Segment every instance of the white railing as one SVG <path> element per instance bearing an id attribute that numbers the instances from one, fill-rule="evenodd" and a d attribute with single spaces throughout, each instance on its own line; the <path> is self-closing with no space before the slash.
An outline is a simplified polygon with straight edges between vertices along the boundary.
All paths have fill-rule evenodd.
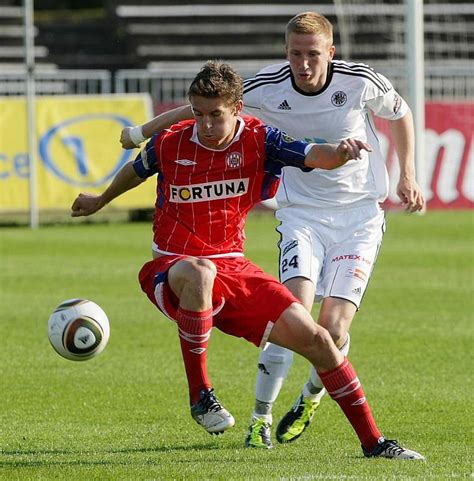
<path id="1" fill-rule="evenodd" d="M 189 84 L 201 65 L 191 66 L 186 62 L 187 68 L 178 67 L 172 63 L 157 68 L 145 70 L 119 70 L 115 76 L 115 92 L 120 93 L 136 93 L 149 92 L 156 103 L 180 103 L 186 101 L 186 94 Z M 425 66 L 425 84 L 426 100 L 435 101 L 467 101 L 474 102 L 474 65 L 452 66 L 447 65 L 443 66 Z M 384 64 L 371 65 L 379 72 L 388 77 L 402 96 L 407 97 L 408 80 L 406 68 L 402 65 Z M 275 62 L 269 61 L 259 61 L 257 62 L 244 62 L 240 64 L 232 63 L 244 78 L 253 75 L 263 66 Z"/>
<path id="2" fill-rule="evenodd" d="M 222 18 L 227 16 L 252 17 L 259 16 L 268 17 L 270 12 L 272 16 L 292 17 L 296 12 L 302 12 L 310 10 L 311 5 L 305 4 L 296 4 L 289 2 L 286 4 L 273 4 L 270 9 L 267 3 L 247 5 L 243 4 L 221 5 L 217 4 L 207 5 L 197 5 L 191 3 L 187 5 L 121 5 L 116 8 L 117 16 L 124 18 L 155 18 L 192 16 L 197 17 L 201 16 Z M 346 2 L 342 14 L 349 16 L 380 15 L 404 16 L 405 12 L 403 3 L 395 4 L 374 4 L 367 2 L 357 4 Z M 424 13 L 431 15 L 452 12 L 461 15 L 474 14 L 474 5 L 465 3 L 447 2 L 445 3 L 424 5 Z M 321 4 L 316 7 L 318 12 L 324 15 L 334 15 L 339 13 L 334 5 L 325 5 Z"/>
<path id="3" fill-rule="evenodd" d="M 136 70 L 120 70 L 115 73 L 115 92 L 120 93 L 140 93 L 145 92 L 149 93 L 155 102 L 162 103 L 171 103 L 182 102 L 186 97 L 187 90 L 191 81 L 202 66 L 204 62 L 185 62 L 181 63 L 171 62 L 156 62 L 148 69 Z M 250 61 L 232 62 L 232 64 L 244 78 L 252 75 L 259 71 L 264 65 L 268 65 L 276 61 L 262 61 Z"/>
<path id="4" fill-rule="evenodd" d="M 73 95 L 90 94 L 106 94 L 112 92 L 112 74 L 107 70 L 62 70 L 53 68 L 49 70 L 35 72 L 36 93 L 39 95 L 64 95 L 69 94 Z M 25 71 L 16 69 L 9 72 L 4 69 L 0 74 L 0 95 L 25 95 L 25 80 L 26 76 Z"/>
<path id="5" fill-rule="evenodd" d="M 425 66 L 425 96 L 427 101 L 467 101 L 474 102 L 474 64 L 468 65 L 446 65 L 441 66 L 429 65 Z M 408 97 L 408 73 L 403 65 L 382 65 L 376 66 L 376 70 L 384 75 L 391 80 L 395 87 L 404 97 Z"/>
<path id="6" fill-rule="evenodd" d="M 201 66 L 202 62 L 191 63 L 157 62 L 149 69 L 120 70 L 116 72 L 112 83 L 112 73 L 106 70 L 67 70 L 53 69 L 36 72 L 36 91 L 38 95 L 69 95 L 127 93 L 150 93 L 155 103 L 180 103 L 186 101 L 186 92 L 191 81 Z M 426 99 L 432 101 L 474 101 L 474 65 L 457 65 L 429 66 L 425 66 L 425 85 Z M 23 95 L 25 91 L 25 74 L 23 70 L 13 70 L 9 72 L 4 69 L 0 72 L 0 95 Z M 403 63 L 397 64 L 378 63 L 372 65 L 377 71 L 387 76 L 403 96 L 407 96 L 407 73 Z M 262 60 L 258 61 L 231 62 L 244 78 L 254 75 L 262 67 L 275 62 L 275 60 Z"/>

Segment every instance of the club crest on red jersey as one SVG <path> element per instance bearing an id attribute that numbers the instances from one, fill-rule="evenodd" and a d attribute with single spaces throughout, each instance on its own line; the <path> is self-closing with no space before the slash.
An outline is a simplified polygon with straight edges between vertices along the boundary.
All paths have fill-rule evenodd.
<path id="1" fill-rule="evenodd" d="M 226 164 L 229 168 L 234 169 L 241 167 L 243 162 L 243 157 L 241 153 L 239 152 L 233 151 L 235 152 L 231 152 L 226 155 Z"/>

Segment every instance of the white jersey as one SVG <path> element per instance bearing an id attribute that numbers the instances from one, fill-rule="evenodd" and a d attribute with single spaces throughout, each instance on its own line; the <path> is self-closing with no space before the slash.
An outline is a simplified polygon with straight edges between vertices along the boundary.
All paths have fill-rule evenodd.
<path id="1" fill-rule="evenodd" d="M 272 65 L 261 70 L 255 77 L 247 79 L 244 84 L 244 111 L 257 117 L 267 124 L 279 128 L 295 138 L 316 142 L 326 142 L 338 144 L 341 140 L 351 137 L 367 142 L 372 146 L 373 152 L 369 154 L 364 151 L 362 159 L 349 161 L 343 167 L 330 171 L 315 168 L 310 174 L 289 166 L 283 169 L 282 181 L 277 194 L 278 207 L 297 205 L 321 208 L 341 208 L 383 201 L 388 193 L 388 175 L 371 116 L 371 112 L 380 117 L 392 120 L 401 119 L 406 113 L 409 107 L 385 77 L 364 64 L 333 60 L 329 67 L 326 84 L 316 93 L 305 93 L 296 86 L 288 62 Z"/>

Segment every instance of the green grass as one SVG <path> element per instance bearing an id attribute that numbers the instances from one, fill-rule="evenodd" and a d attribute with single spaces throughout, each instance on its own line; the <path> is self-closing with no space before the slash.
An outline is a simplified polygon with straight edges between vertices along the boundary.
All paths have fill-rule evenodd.
<path id="1" fill-rule="evenodd" d="M 209 368 L 217 393 L 236 419 L 236 427 L 220 437 L 211 437 L 190 418 L 184 372 L 174 325 L 161 316 L 141 292 L 136 279 L 138 269 L 150 256 L 150 226 L 146 224 L 89 224 L 46 226 L 34 232 L 22 227 L 0 229 L 0 402 L 0 480 L 48 479 L 87 480 L 255 479 L 268 480 L 367 479 L 472 479 L 473 431 L 473 247 L 473 214 L 469 212 L 431 212 L 424 216 L 388 214 L 388 228 L 383 248 L 362 307 L 353 324 L 351 356 L 379 424 L 385 434 L 427 455 L 427 463 L 363 459 L 356 437 L 335 403 L 325 397 L 314 424 L 298 442 L 268 451 L 244 450 L 243 443 L 252 406 L 258 351 L 253 346 L 215 331 L 211 342 Z M 100 357 L 80 364 L 61 359 L 50 347 L 45 331 L 49 314 L 59 302 L 72 297 L 87 297 L 102 305 L 111 320 L 111 341 Z M 247 255 L 275 275 L 277 271 L 276 224 L 271 215 L 253 215 L 247 222 Z M 276 421 L 291 405 L 307 375 L 307 363 L 298 356 L 274 410 Z"/>

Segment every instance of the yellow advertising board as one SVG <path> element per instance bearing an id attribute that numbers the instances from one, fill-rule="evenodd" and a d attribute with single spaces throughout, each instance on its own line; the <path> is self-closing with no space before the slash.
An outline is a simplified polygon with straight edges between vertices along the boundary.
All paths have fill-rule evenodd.
<path id="1" fill-rule="evenodd" d="M 37 148 L 36 153 L 38 204 L 39 209 L 69 209 L 73 200 L 79 192 L 101 192 L 125 163 L 134 158 L 139 150 L 122 150 L 119 140 L 122 128 L 143 123 L 152 114 L 150 97 L 146 95 L 102 95 L 98 96 L 60 96 L 38 97 L 35 103 Z M 28 210 L 29 206 L 29 169 L 26 126 L 27 126 L 25 97 L 0 97 L 0 212 Z M 114 206 L 122 208 L 144 208 L 154 206 L 156 183 L 151 180 L 113 201 Z"/>

